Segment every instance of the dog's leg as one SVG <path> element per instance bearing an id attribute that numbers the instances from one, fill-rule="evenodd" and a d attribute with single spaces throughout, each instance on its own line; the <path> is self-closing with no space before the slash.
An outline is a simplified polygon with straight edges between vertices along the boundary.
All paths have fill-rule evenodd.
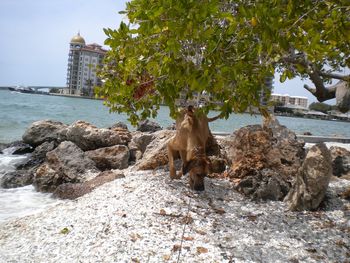
<path id="1" fill-rule="evenodd" d="M 182 150 L 180 151 L 180 155 L 182 162 L 182 169 L 179 174 L 180 178 L 183 174 L 184 176 L 187 172 L 187 167 L 188 163 L 186 159 L 187 158 L 187 154 L 186 150 Z"/>
<path id="2" fill-rule="evenodd" d="M 170 174 L 171 179 L 177 179 L 178 177 L 176 176 L 176 172 L 174 164 L 174 158 L 175 152 L 171 146 L 171 143 L 169 143 L 167 147 L 168 149 L 169 168 Z"/>

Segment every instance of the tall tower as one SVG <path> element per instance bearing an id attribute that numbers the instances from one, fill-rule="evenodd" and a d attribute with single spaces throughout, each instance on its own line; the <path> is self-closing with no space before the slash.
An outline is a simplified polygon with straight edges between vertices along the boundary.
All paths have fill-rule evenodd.
<path id="1" fill-rule="evenodd" d="M 99 86 L 102 84 L 100 80 L 97 75 L 97 70 L 102 64 L 104 56 L 107 51 L 103 49 L 100 45 L 94 43 L 92 44 L 85 44 L 84 38 L 80 36 L 80 33 L 79 33 L 71 39 L 70 44 L 69 56 L 68 60 L 67 81 L 67 88 L 66 93 L 73 95 L 77 95 L 84 96 L 93 97 L 94 93 L 93 90 L 95 86 Z"/>
<path id="2" fill-rule="evenodd" d="M 81 72 L 79 69 L 80 57 L 81 53 L 81 49 L 85 47 L 85 42 L 84 38 L 80 36 L 80 32 L 78 32 L 78 34 L 71 39 L 70 43 L 70 47 L 68 60 L 67 81 L 67 87 L 69 91 L 69 94 L 74 95 L 80 95 L 81 92 L 79 88 L 79 83 L 81 80 Z"/>

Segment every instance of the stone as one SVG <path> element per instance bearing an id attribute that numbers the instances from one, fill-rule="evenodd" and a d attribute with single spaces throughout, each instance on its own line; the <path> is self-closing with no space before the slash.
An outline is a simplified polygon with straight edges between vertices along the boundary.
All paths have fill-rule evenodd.
<path id="1" fill-rule="evenodd" d="M 167 144 L 170 139 L 175 135 L 175 131 L 167 130 L 161 130 L 154 133 L 154 138 L 151 143 L 147 146 L 142 158 L 142 159 L 135 163 L 135 168 L 138 170 L 150 170 L 155 169 L 168 164 Z"/>
<path id="2" fill-rule="evenodd" d="M 100 148 L 95 150 L 87 151 L 85 152 L 90 159 L 94 161 L 97 168 L 103 171 L 105 170 L 116 169 L 124 169 L 128 167 L 129 160 L 129 156 L 130 156 L 128 147 L 124 145 L 115 145 L 115 146 Z"/>
<path id="3" fill-rule="evenodd" d="M 110 127 L 109 128 L 109 129 L 113 129 L 117 128 L 121 129 L 128 130 L 128 126 L 124 123 L 122 122 L 118 122 L 116 123 Z"/>
<path id="4" fill-rule="evenodd" d="M 45 192 L 53 192 L 60 184 L 67 183 L 80 183 L 90 179 L 89 177 L 88 170 L 92 174 L 98 171 L 93 160 L 92 160 L 76 145 L 72 142 L 64 141 L 56 148 L 46 154 L 46 161 L 37 169 L 33 180 L 33 184 L 38 191 Z"/>
<path id="5" fill-rule="evenodd" d="M 46 153 L 51 151 L 56 148 L 58 144 L 57 143 L 56 141 L 51 141 L 49 142 L 45 142 L 42 144 L 36 147 L 32 153 L 29 158 L 25 163 L 21 164 L 16 168 L 19 169 L 36 169 L 38 166 L 39 165 L 43 163 L 46 157 Z"/>
<path id="6" fill-rule="evenodd" d="M 94 189 L 108 182 L 110 182 L 116 179 L 125 178 L 124 174 L 116 172 L 110 171 L 104 171 L 106 172 L 101 172 L 99 175 L 92 179 L 88 181 L 81 183 L 74 184 L 72 183 L 66 183 L 59 185 L 53 194 L 54 197 L 64 199 L 68 199 L 72 200 L 91 192 Z"/>
<path id="7" fill-rule="evenodd" d="M 226 159 L 215 156 L 209 156 L 210 164 L 210 173 L 221 173 L 225 171 L 226 169 L 227 163 Z"/>
<path id="8" fill-rule="evenodd" d="M 32 184 L 34 171 L 32 170 L 16 170 L 14 171 L 8 172 L 1 176 L 0 181 L 0 186 L 3 188 L 14 188 L 21 187 Z"/>
<path id="9" fill-rule="evenodd" d="M 128 145 L 130 152 L 130 161 L 137 161 L 142 158 L 142 156 L 146 149 L 149 144 L 155 137 L 152 133 L 144 133 L 137 131 L 136 131 L 132 133 L 132 138 Z"/>
<path id="10" fill-rule="evenodd" d="M 140 121 L 138 124 L 137 131 L 146 132 L 155 132 L 161 130 L 162 128 L 159 124 L 153 121 L 151 121 L 147 119 L 148 120 Z"/>
<path id="11" fill-rule="evenodd" d="M 21 155 L 33 152 L 34 148 L 30 145 L 21 141 L 14 141 L 16 142 L 12 142 L 8 144 L 7 144 L 6 148 L 12 148 L 11 150 L 12 154 L 17 155 Z"/>
<path id="12" fill-rule="evenodd" d="M 32 123 L 25 132 L 22 137 L 23 141 L 24 142 L 34 147 L 39 145 L 46 141 L 54 141 L 61 142 L 66 140 L 66 134 L 68 126 L 60 122 L 48 120 L 43 120 Z"/>
<path id="13" fill-rule="evenodd" d="M 227 138 L 221 141 L 220 144 L 225 151 L 228 159 L 228 164 L 231 164 L 228 172 L 228 176 L 234 183 L 237 190 L 253 199 L 272 200 L 282 200 L 287 194 L 301 166 L 305 154 L 303 141 L 299 141 L 294 133 L 278 123 L 274 116 L 265 121 L 263 126 L 259 125 L 251 125 L 241 128 Z"/>
<path id="14" fill-rule="evenodd" d="M 329 182 L 332 176 L 332 167 L 331 156 L 329 151 L 324 143 L 319 143 L 310 148 L 301 168 L 300 172 L 297 176 L 292 188 L 284 200 L 288 205 L 290 210 L 294 211 L 311 210 L 316 210 L 324 199 Z"/>
<path id="15" fill-rule="evenodd" d="M 334 175 L 338 177 L 349 177 L 350 175 L 350 151 L 344 148 L 335 146 L 331 146 L 329 150 L 330 150 L 332 160 L 333 174 Z"/>
<path id="16" fill-rule="evenodd" d="M 67 129 L 67 140 L 74 142 L 80 148 L 85 151 L 106 147 L 117 145 L 126 145 L 131 140 L 131 136 L 129 131 L 120 128 L 106 129 L 100 129 L 94 126 L 89 123 L 82 121 L 78 121 L 70 125 Z"/>

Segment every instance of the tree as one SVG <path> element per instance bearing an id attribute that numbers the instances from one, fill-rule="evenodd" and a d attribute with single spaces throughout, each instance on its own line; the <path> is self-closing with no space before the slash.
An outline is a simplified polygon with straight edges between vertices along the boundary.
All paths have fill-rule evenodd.
<path id="1" fill-rule="evenodd" d="M 310 104 L 309 107 L 310 110 L 319 111 L 327 114 L 329 111 L 334 110 L 335 110 L 335 107 L 327 104 L 325 103 L 320 103 L 314 102 Z"/>
<path id="2" fill-rule="evenodd" d="M 300 1 L 284 0 L 280 1 L 221 0 L 134 0 L 127 3 L 126 11 L 120 12 L 127 15 L 130 24 L 121 23 L 118 29 L 104 29 L 107 36 L 105 43 L 112 49 L 107 53 L 104 66 L 99 75 L 105 84 L 97 90 L 112 111 L 127 112 L 132 123 L 156 114 L 162 100 L 168 105 L 172 116 L 176 113 L 176 101 L 182 94 L 189 98 L 195 93 L 208 92 L 215 101 L 221 101 L 220 110 L 226 118 L 232 112 L 244 112 L 252 106 L 262 108 L 261 96 L 270 92 L 264 85 L 266 78 L 273 76 L 276 71 L 281 73 L 281 82 L 295 77 L 310 78 L 315 85 L 315 89 L 305 86 L 318 100 L 323 101 L 335 97 L 337 88 L 328 89 L 324 86 L 333 78 L 343 80 L 342 99 L 342 111 L 350 108 L 349 76 L 341 76 L 335 72 L 350 65 L 350 8 L 348 0 L 310 0 Z M 215 107 L 214 103 L 208 103 L 202 110 L 206 112 Z"/>

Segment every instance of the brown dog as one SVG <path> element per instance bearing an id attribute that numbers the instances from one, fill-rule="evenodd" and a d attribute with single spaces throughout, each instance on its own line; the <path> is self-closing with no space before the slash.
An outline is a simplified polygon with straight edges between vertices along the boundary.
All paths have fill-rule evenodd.
<path id="1" fill-rule="evenodd" d="M 212 135 L 209 129 L 208 123 L 217 119 L 220 118 L 220 115 L 213 118 L 209 118 L 204 115 L 195 114 L 193 107 L 189 106 L 187 109 L 182 111 L 176 121 L 176 135 L 168 142 L 168 152 L 170 176 L 173 179 L 178 179 L 189 171 L 190 172 L 189 179 L 191 189 L 202 191 L 204 190 L 204 177 L 209 173 L 209 161 L 206 155 L 206 145 L 208 138 Z M 182 170 L 177 175 L 174 165 L 174 157 L 178 151 L 183 163 Z"/>

